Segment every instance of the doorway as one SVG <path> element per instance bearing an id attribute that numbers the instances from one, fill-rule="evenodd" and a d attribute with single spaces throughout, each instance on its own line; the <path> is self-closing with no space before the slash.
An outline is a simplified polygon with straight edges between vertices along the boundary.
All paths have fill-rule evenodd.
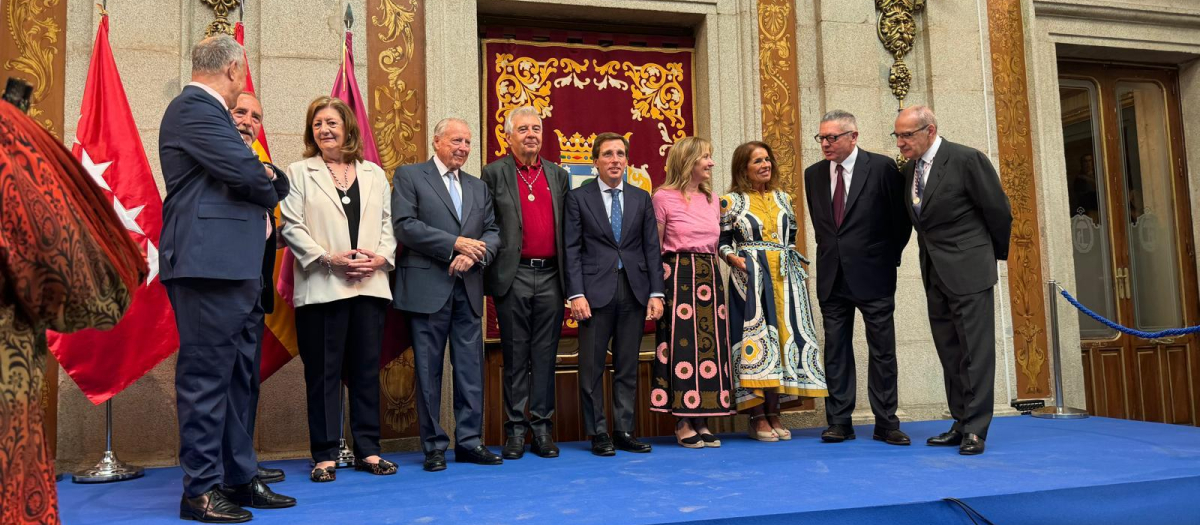
<path id="1" fill-rule="evenodd" d="M 1128 327 L 1149 332 L 1197 324 L 1197 283 L 1176 69 L 1087 62 L 1059 62 L 1059 88 L 1076 284 L 1075 294 L 1081 303 L 1102 316 Z M 1200 402 L 1200 358 L 1195 335 L 1148 340 L 1125 335 L 1080 313 L 1079 322 L 1088 412 L 1098 416 L 1192 425 L 1197 425 L 1197 406 Z"/>

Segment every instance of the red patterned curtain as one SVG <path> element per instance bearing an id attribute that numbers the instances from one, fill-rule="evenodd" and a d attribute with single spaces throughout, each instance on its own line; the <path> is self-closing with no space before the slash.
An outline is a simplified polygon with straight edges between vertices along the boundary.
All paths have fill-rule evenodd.
<path id="1" fill-rule="evenodd" d="M 563 33 L 557 42 L 540 42 L 502 38 L 483 39 L 485 114 L 482 140 L 485 162 L 492 162 L 510 153 L 503 129 L 508 112 L 524 105 L 540 110 L 544 125 L 542 156 L 563 166 L 572 174 L 571 186 L 576 187 L 593 178 L 591 148 L 596 134 L 610 131 L 625 135 L 630 142 L 628 182 L 648 191 L 664 180 L 666 155 L 672 143 L 694 132 L 693 52 L 690 39 Z M 489 340 L 499 337 L 490 303 L 486 329 Z M 563 336 L 575 336 L 576 324 L 568 318 L 564 324 Z"/>

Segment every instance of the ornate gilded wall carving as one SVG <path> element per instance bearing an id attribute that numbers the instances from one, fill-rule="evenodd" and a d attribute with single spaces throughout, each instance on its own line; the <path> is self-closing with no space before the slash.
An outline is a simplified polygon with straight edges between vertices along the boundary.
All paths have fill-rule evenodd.
<path id="1" fill-rule="evenodd" d="M 902 109 L 913 77 L 903 58 L 912 48 L 916 33 L 916 23 L 915 14 L 924 8 L 926 0 L 876 0 L 876 7 L 880 14 L 877 26 L 877 34 L 885 49 L 892 54 L 894 62 L 889 71 L 889 84 Z"/>
<path id="2" fill-rule="evenodd" d="M 791 180 L 785 181 L 785 188 L 792 194 L 797 216 L 804 215 L 803 175 L 801 167 L 800 148 L 801 133 L 800 128 L 796 45 L 796 25 L 794 0 L 759 0 L 757 5 L 759 44 L 759 66 L 761 93 L 763 139 L 774 151 L 780 172 L 791 176 Z M 805 232 L 800 230 L 797 238 L 804 238 Z"/>
<path id="3" fill-rule="evenodd" d="M 6 0 L 0 4 L 3 8 L 2 32 L 0 38 L 0 64 L 4 68 L 0 84 L 10 76 L 22 78 L 33 86 L 32 103 L 28 114 L 58 138 L 63 134 L 63 120 L 64 90 L 62 81 L 65 70 L 65 40 L 66 0 Z"/>
<path id="4" fill-rule="evenodd" d="M 1011 202 L 1014 221 L 1008 262 L 1010 295 L 1019 398 L 1041 398 L 1050 396 L 1044 287 L 1040 255 L 1040 245 L 1030 124 L 1029 99 L 1025 58 L 1023 23 L 1020 0 L 988 0 L 987 4 L 1001 176 L 1003 186 Z"/>
<path id="5" fill-rule="evenodd" d="M 368 2 L 367 49 L 369 59 L 368 82 L 369 113 L 381 164 L 390 178 L 396 167 L 425 160 L 427 156 L 427 139 L 425 105 L 426 98 L 424 6 L 421 0 L 380 0 Z M 382 437 L 391 438 L 417 435 L 413 352 L 410 347 L 384 367 L 380 374 L 383 417 Z"/>
<path id="6" fill-rule="evenodd" d="M 421 0 L 382 0 L 369 3 L 368 54 L 371 58 L 368 79 L 370 89 L 371 119 L 381 163 L 389 175 L 400 165 L 417 162 L 426 158 L 425 99 L 425 53 L 424 8 Z"/>
<path id="7" fill-rule="evenodd" d="M 242 0 L 202 0 L 204 4 L 210 7 L 214 12 L 215 18 L 206 28 L 205 34 L 209 37 L 219 33 L 228 34 L 232 36 L 234 33 L 234 25 L 228 19 L 228 14 L 236 8 L 238 8 Z"/>

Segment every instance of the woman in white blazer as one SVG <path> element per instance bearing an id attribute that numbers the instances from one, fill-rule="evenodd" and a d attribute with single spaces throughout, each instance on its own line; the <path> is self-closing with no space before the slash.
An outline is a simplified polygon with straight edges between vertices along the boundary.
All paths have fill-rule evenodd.
<path id="1" fill-rule="evenodd" d="M 304 365 L 311 453 L 316 464 L 309 477 L 314 482 L 334 481 L 341 423 L 339 396 L 344 372 L 348 381 L 351 425 L 357 469 L 379 475 L 395 474 L 396 464 L 380 458 L 379 363 L 385 318 L 391 295 L 387 273 L 394 268 L 396 243 L 391 222 L 390 185 L 382 168 L 362 158 L 362 138 L 352 110 L 341 100 L 322 96 L 311 103 L 307 112 L 308 127 L 304 135 L 305 159 L 288 166 L 290 193 L 281 203 L 282 235 L 294 256 L 294 301 L 299 353 Z"/>

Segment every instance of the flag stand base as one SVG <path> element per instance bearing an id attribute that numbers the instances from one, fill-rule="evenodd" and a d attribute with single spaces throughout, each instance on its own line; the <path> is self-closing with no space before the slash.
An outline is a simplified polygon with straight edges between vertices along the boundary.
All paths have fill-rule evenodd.
<path id="1" fill-rule="evenodd" d="M 108 450 L 94 467 L 75 472 L 72 481 L 76 483 L 105 483 L 139 478 L 144 475 L 144 469 L 138 466 L 130 465 L 120 461 L 112 451 Z"/>
<path id="2" fill-rule="evenodd" d="M 355 462 L 355 457 L 352 451 L 348 447 L 344 438 L 340 438 L 339 441 L 339 450 L 338 455 L 335 461 L 336 468 L 346 468 L 353 467 Z"/>

